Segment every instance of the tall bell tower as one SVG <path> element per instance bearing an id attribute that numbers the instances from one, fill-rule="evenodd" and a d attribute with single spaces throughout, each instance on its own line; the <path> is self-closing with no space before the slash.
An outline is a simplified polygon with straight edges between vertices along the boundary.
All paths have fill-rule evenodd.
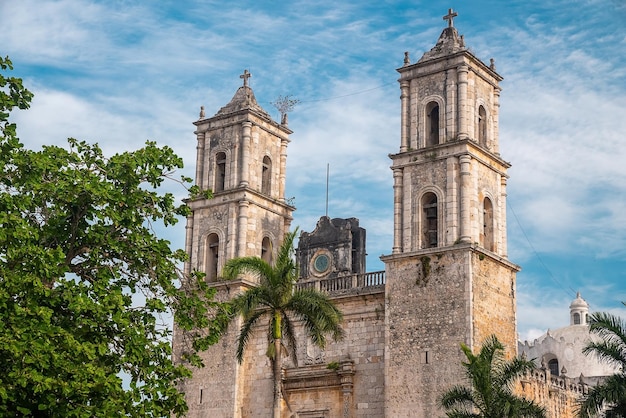
<path id="1" fill-rule="evenodd" d="M 507 348 L 509 355 L 514 355 L 517 346 L 515 312 L 515 276 L 519 268 L 507 259 L 506 236 L 506 186 L 508 163 L 500 157 L 498 141 L 498 118 L 501 75 L 496 72 L 493 60 L 488 66 L 472 54 L 452 23 L 457 14 L 450 10 L 444 18 L 448 23 L 434 47 L 413 64 L 406 52 L 403 66 L 398 69 L 401 95 L 401 135 L 399 152 L 391 155 L 394 184 L 394 236 L 392 254 L 382 258 L 386 265 L 387 284 L 386 293 L 385 416 L 402 417 L 429 417 L 442 415 L 437 399 L 462 376 L 460 342 L 476 349 L 489 334 L 496 334 Z"/>

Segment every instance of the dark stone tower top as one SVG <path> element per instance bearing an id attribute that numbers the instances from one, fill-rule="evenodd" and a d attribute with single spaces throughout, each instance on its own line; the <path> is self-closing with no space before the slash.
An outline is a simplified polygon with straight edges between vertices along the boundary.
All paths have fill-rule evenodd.
<path id="1" fill-rule="evenodd" d="M 324 215 L 318 222 L 314 232 L 302 232 L 299 239 L 297 254 L 300 270 L 301 279 L 306 280 L 312 278 L 330 278 L 347 275 L 365 273 L 366 241 L 366 232 L 364 228 L 359 227 L 359 220 L 355 218 L 337 218 L 331 219 Z"/>

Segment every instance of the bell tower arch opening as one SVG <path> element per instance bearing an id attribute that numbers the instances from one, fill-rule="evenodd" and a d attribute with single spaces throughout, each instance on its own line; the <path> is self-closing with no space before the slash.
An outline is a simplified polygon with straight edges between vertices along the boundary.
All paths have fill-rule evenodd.
<path id="1" fill-rule="evenodd" d="M 425 132 L 426 137 L 425 140 L 425 146 L 428 147 L 440 144 L 440 132 L 439 134 L 440 129 L 439 122 L 440 114 L 440 110 L 439 105 L 436 101 L 431 101 L 426 105 Z"/>
<path id="2" fill-rule="evenodd" d="M 483 201 L 483 230 L 481 236 L 481 243 L 484 248 L 490 251 L 494 251 L 494 226 L 493 205 L 491 199 L 486 196 Z"/>
<path id="3" fill-rule="evenodd" d="M 262 164 L 262 174 L 261 178 L 262 180 L 261 191 L 263 194 L 270 195 L 271 193 L 271 187 L 272 165 L 272 161 L 269 156 L 264 156 Z"/>
<path id="4" fill-rule="evenodd" d="M 438 246 L 439 242 L 439 215 L 437 194 L 431 192 L 426 192 L 421 199 L 422 215 L 422 235 L 421 248 L 433 248 Z"/>
<path id="5" fill-rule="evenodd" d="M 219 254 L 220 248 L 219 236 L 215 233 L 212 233 L 207 236 L 206 243 L 205 268 L 206 280 L 210 282 L 216 281 L 218 277 Z"/>
<path id="6" fill-rule="evenodd" d="M 478 141 L 481 146 L 487 147 L 487 114 L 484 106 L 480 104 L 478 111 Z"/>
<path id="7" fill-rule="evenodd" d="M 223 152 L 218 152 L 215 156 L 215 173 L 214 192 L 220 192 L 225 189 L 226 181 L 226 154 Z"/>

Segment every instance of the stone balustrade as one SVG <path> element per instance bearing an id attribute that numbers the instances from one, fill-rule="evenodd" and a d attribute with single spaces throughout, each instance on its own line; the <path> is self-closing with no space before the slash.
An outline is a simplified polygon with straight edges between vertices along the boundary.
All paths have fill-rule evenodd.
<path id="1" fill-rule="evenodd" d="M 301 289 L 312 288 L 322 292 L 330 294 L 359 292 L 364 291 L 383 291 L 386 281 L 384 271 L 377 271 L 368 273 L 343 276 L 328 278 L 301 280 L 296 285 L 296 289 Z"/>

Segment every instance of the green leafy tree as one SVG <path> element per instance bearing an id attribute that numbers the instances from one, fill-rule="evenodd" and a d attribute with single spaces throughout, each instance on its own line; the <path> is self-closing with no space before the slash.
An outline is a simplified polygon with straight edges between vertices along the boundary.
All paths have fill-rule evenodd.
<path id="1" fill-rule="evenodd" d="M 468 362 L 462 362 L 472 387 L 458 385 L 453 387 L 442 396 L 441 404 L 446 411 L 446 415 L 451 418 L 517 418 L 528 417 L 543 418 L 547 416 L 545 410 L 533 402 L 522 397 L 516 396 L 513 392 L 514 385 L 519 378 L 535 367 L 533 361 L 517 358 L 507 361 L 504 357 L 504 345 L 494 336 L 490 336 L 483 344 L 478 354 L 474 355 L 468 346 L 460 344 Z"/>
<path id="2" fill-rule="evenodd" d="M 583 418 L 598 416 L 604 416 L 608 418 L 621 418 L 626 417 L 626 323 L 621 318 L 611 314 L 598 312 L 590 315 L 590 332 L 600 337 L 600 340 L 590 342 L 583 350 L 584 354 L 597 356 L 601 360 L 619 366 L 620 372 L 607 377 L 601 384 L 591 388 L 580 404 L 579 415 Z"/>
<path id="3" fill-rule="evenodd" d="M 344 332 L 341 327 L 342 313 L 325 294 L 313 289 L 295 289 L 298 269 L 294 259 L 293 244 L 297 231 L 286 234 L 283 244 L 278 250 L 275 263 L 271 265 L 259 257 L 245 257 L 232 259 L 227 262 L 224 269 L 224 277 L 231 280 L 242 274 L 251 274 L 257 277 L 259 285 L 249 289 L 234 298 L 232 304 L 234 312 L 244 319 L 239 332 L 236 356 L 239 362 L 243 361 L 245 349 L 252 335 L 254 325 L 263 318 L 268 321 L 268 343 L 267 356 L 272 360 L 273 370 L 274 418 L 280 418 L 282 404 L 281 377 L 283 340 L 287 343 L 293 361 L 297 364 L 297 345 L 294 326 L 294 321 L 301 321 L 311 341 L 318 346 L 323 348 L 327 341 L 326 336 L 330 335 L 335 341 L 343 338 Z"/>
<path id="4" fill-rule="evenodd" d="M 183 396 L 177 388 L 177 381 L 191 374 L 182 364 L 173 364 L 169 330 L 165 323 L 175 310 L 174 320 L 186 331 L 199 327 L 207 329 L 203 337 L 190 342 L 186 359 L 196 366 L 200 364 L 196 351 L 216 341 L 227 315 L 209 316 L 207 311 L 216 309 L 211 292 L 199 277 L 189 277 L 181 288 L 179 265 L 187 258 L 184 252 L 171 250 L 169 242 L 156 236 L 153 228 L 158 225 L 172 225 L 190 210 L 184 205 L 177 205 L 172 194 L 158 192 L 159 186 L 182 166 L 182 160 L 168 147 L 160 148 L 150 141 L 139 151 L 119 153 L 107 159 L 98 146 L 69 138 L 69 149 L 46 145 L 39 151 L 28 150 L 18 141 L 15 124 L 8 121 L 13 108 L 28 109 L 32 95 L 18 78 L 4 76 L 13 66 L 8 58 L 0 59 L 0 282 L 0 416 L 48 416 L 63 417 L 156 416 L 183 415 L 187 408 Z M 184 185 L 191 180 L 182 178 L 179 182 Z M 199 193 L 196 187 L 189 187 L 192 193 Z"/>

